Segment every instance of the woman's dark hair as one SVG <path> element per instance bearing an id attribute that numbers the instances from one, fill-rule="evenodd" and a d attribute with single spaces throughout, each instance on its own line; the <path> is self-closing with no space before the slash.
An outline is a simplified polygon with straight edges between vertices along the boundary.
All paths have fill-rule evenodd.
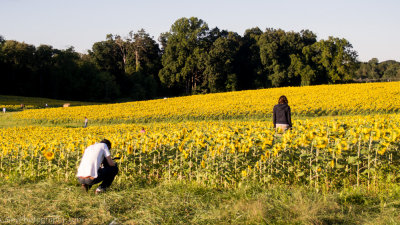
<path id="1" fill-rule="evenodd" d="M 102 143 L 106 144 L 109 150 L 111 149 L 111 142 L 109 140 L 105 139 L 101 140 L 100 143 Z"/>
<path id="2" fill-rule="evenodd" d="M 278 104 L 288 104 L 288 101 L 285 95 L 283 95 L 281 96 L 280 97 L 278 101 Z"/>

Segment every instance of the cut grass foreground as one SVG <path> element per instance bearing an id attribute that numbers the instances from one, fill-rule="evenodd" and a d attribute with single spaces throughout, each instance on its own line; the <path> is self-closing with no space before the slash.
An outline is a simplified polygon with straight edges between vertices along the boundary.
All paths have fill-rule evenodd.
<path id="1" fill-rule="evenodd" d="M 218 189 L 189 184 L 171 183 L 148 187 L 115 185 L 107 192 L 97 196 L 93 194 L 93 190 L 89 193 L 83 193 L 77 184 L 54 183 L 53 181 L 43 181 L 38 183 L 20 184 L 1 184 L 0 189 L 1 194 L 0 201 L 0 223 L 11 224 L 154 224 L 400 224 L 400 187 L 396 186 L 377 194 L 369 193 L 361 189 L 344 191 L 325 194 L 315 192 L 304 187 L 276 186 L 265 188 L 254 186 L 248 186 L 235 189 Z"/>

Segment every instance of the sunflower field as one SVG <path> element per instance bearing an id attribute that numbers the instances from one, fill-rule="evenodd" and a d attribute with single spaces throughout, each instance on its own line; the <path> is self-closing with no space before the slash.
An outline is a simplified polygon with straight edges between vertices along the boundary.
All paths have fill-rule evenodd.
<path id="1" fill-rule="evenodd" d="M 121 123 L 144 122 L 200 120 L 219 119 L 242 119 L 271 117 L 273 107 L 281 95 L 286 95 L 289 101 L 294 116 L 305 116 L 309 117 L 343 115 L 367 115 L 373 113 L 400 113 L 400 82 L 389 82 L 387 83 L 347 84 L 339 85 L 328 85 L 278 88 L 202 95 L 133 102 L 115 104 L 62 108 L 57 108 L 34 110 L 26 110 L 15 115 L 16 118 L 41 123 L 61 124 L 81 121 L 83 117 L 88 117 L 90 121 L 105 123 Z"/>
<path id="2" fill-rule="evenodd" d="M 0 128 L 0 179 L 6 182 L 21 179 L 28 181 L 35 181 L 43 179 L 54 179 L 62 181 L 73 182 L 82 154 L 86 147 L 104 138 L 109 139 L 112 143 L 111 155 L 121 157 L 117 161 L 120 171 L 115 182 L 124 183 L 139 181 L 151 183 L 173 181 L 192 182 L 212 186 L 235 187 L 244 183 L 255 182 L 262 185 L 277 183 L 283 184 L 306 185 L 321 190 L 363 185 L 369 189 L 375 189 L 400 180 L 400 135 L 399 92 L 398 83 L 359 84 L 294 88 L 283 88 L 188 97 L 109 105 L 73 107 L 69 109 L 28 110 L 14 114 L 16 118 L 37 120 L 48 119 L 61 124 L 88 114 L 99 120 L 111 121 L 116 120 L 118 124 L 96 125 L 85 128 L 58 126 L 45 127 L 36 125 L 19 127 Z M 275 101 L 282 93 L 287 93 L 289 103 L 294 111 L 293 128 L 283 133 L 274 129 L 270 119 L 230 119 L 242 116 L 265 115 L 270 114 Z M 148 117 L 148 123 L 128 123 L 133 118 L 140 120 Z M 324 116 L 330 113 L 335 112 L 341 116 Z M 315 115 L 311 117 L 301 118 L 295 115 Z M 183 117 L 182 121 L 172 121 L 176 117 Z M 157 118 L 164 118 L 172 119 L 158 122 Z M 194 118 L 205 118 L 202 120 L 189 120 Z M 243 102 L 239 105 L 239 95 Z M 260 108 L 262 98 L 265 101 Z M 140 132 L 143 126 L 146 132 Z"/>

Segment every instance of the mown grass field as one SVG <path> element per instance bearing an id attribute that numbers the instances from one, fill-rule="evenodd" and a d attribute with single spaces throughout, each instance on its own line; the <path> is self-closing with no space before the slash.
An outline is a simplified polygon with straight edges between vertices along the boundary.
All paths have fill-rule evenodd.
<path id="1" fill-rule="evenodd" d="M 400 107 L 399 82 L 368 84 L 328 85 L 296 88 L 292 87 L 196 96 L 107 105 L 79 106 L 64 108 L 34 109 L 0 115 L 0 175 L 2 192 L 10 193 L 0 200 L 5 203 L 2 209 L 7 212 L 0 219 L 12 224 L 12 219 L 25 218 L 25 223 L 40 223 L 41 218 L 48 223 L 119 224 L 294 224 L 399 224 L 400 218 L 399 189 L 400 149 Z M 74 176 L 84 149 L 102 138 L 108 138 L 113 143 L 112 154 L 121 158 L 118 162 L 120 171 L 110 191 L 100 196 L 81 193 Z M 293 129 L 283 134 L 277 134 L 271 121 L 272 108 L 281 94 L 287 95 L 293 112 Z M 89 128 L 82 128 L 84 116 L 89 117 Z M 144 127 L 147 133 L 139 132 Z"/>
<path id="2" fill-rule="evenodd" d="M 35 183 L 1 185 L 0 190 L 7 195 L 2 195 L 0 209 L 3 213 L 1 222 L 7 224 L 152 224 L 371 224 L 399 224 L 400 191 L 398 187 L 393 187 L 378 193 L 372 193 L 362 189 L 344 190 L 325 193 L 320 193 L 310 190 L 306 187 L 288 186 L 279 186 L 259 187 L 255 185 L 248 185 L 234 189 L 224 189 L 207 187 L 179 182 L 167 183 L 151 186 L 147 185 L 142 186 L 132 182 L 128 185 L 115 185 L 109 192 L 99 196 L 80 192 L 79 188 L 74 184 L 46 181 Z"/>
<path id="3" fill-rule="evenodd" d="M 50 108 L 58 107 L 62 107 L 64 104 L 69 103 L 71 107 L 72 106 L 93 105 L 98 103 L 85 102 L 75 101 L 57 100 L 45 98 L 26 97 L 16 96 L 10 96 L 0 95 L 0 109 L 6 108 L 6 111 L 21 111 L 25 109 L 35 109 L 46 108 L 46 103 L 48 107 L 52 107 Z M 25 107 L 21 108 L 21 104 L 25 105 L 23 106 Z"/>

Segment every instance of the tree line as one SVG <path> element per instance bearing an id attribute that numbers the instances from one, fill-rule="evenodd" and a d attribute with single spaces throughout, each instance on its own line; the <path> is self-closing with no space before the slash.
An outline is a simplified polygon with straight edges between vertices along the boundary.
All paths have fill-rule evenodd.
<path id="1" fill-rule="evenodd" d="M 365 81 L 374 80 L 382 80 L 386 81 L 395 80 L 400 80 L 400 63 L 396 61 L 392 60 L 388 60 L 383 62 L 379 62 L 377 58 L 373 58 L 367 62 L 360 62 L 359 65 L 358 69 L 356 71 L 354 78 L 358 80 L 367 80 Z"/>
<path id="2" fill-rule="evenodd" d="M 73 47 L 63 50 L 56 49 L 49 45 L 36 46 L 13 40 L 7 40 L 0 35 L 0 94 L 43 97 L 59 99 L 100 101 L 137 100 L 149 99 L 165 96 L 177 96 L 204 93 L 210 93 L 275 87 L 343 83 L 368 79 L 393 79 L 400 78 L 400 63 L 393 61 L 379 63 L 377 59 L 372 59 L 368 62 L 357 62 L 357 53 L 346 39 L 333 37 L 317 41 L 317 35 L 308 29 L 298 32 L 269 28 L 263 31 L 257 27 L 246 30 L 243 36 L 231 31 L 209 28 L 207 23 L 195 17 L 179 19 L 171 26 L 170 31 L 160 34 L 158 42 L 142 29 L 135 33 L 131 31 L 124 38 L 119 35 L 107 34 L 105 41 L 95 42 L 86 55 L 76 52 Z"/>

